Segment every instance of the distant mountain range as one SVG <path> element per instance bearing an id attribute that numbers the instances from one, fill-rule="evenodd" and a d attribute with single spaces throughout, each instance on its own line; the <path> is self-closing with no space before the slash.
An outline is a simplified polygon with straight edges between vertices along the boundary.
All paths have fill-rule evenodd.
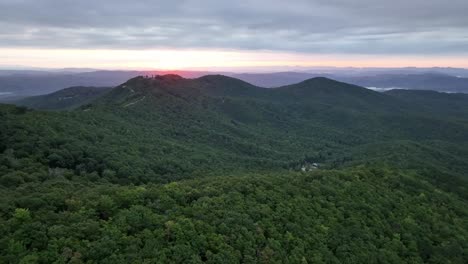
<path id="1" fill-rule="evenodd" d="M 261 87 L 277 87 L 297 83 L 315 77 L 325 77 L 365 87 L 387 90 L 394 88 L 407 89 L 430 90 L 450 92 L 468 93 L 468 71 L 463 69 L 441 68 L 420 69 L 416 68 L 387 69 L 325 68 L 321 68 L 311 72 L 286 72 L 264 73 L 236 73 L 222 72 L 221 74 L 239 79 Z M 195 78 L 214 73 L 201 71 L 95 71 L 91 69 L 65 69 L 61 71 L 19 70 L 0 70 L 0 101 L 6 101 L 28 96 L 42 95 L 57 91 L 66 87 L 79 86 L 108 87 L 114 87 L 129 79 L 140 75 L 145 76 L 161 75 L 170 73 L 174 73 L 186 78 Z"/>
<path id="2" fill-rule="evenodd" d="M 441 74 L 433 73 L 428 73 L 424 74 L 386 74 L 371 76 L 343 77 L 336 76 L 338 80 L 366 87 L 385 88 L 398 88 L 414 90 L 430 90 L 442 92 L 459 93 L 468 93 L 468 78 L 464 78 Z"/>
<path id="3" fill-rule="evenodd" d="M 396 89 L 435 90 L 433 91 L 448 92 L 468 93 L 468 78 L 457 77 L 438 73 L 404 74 L 382 74 L 355 76 L 348 75 L 326 74 L 287 72 L 281 73 L 253 74 L 237 74 L 232 76 L 260 86 L 267 87 L 276 87 L 302 81 L 306 79 L 321 76 L 369 88 Z"/>

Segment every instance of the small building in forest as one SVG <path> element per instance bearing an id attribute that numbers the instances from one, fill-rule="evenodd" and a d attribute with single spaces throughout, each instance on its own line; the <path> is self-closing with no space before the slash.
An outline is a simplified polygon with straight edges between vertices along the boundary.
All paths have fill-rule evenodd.
<path id="1" fill-rule="evenodd" d="M 316 162 L 311 163 L 307 162 L 302 165 L 301 166 L 300 170 L 304 172 L 311 171 L 318 169 L 319 169 L 320 165 L 319 163 L 314 163 Z"/>

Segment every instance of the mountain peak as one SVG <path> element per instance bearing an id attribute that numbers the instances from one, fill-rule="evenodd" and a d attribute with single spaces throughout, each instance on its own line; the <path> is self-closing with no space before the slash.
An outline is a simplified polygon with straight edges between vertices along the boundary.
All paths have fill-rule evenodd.
<path id="1" fill-rule="evenodd" d="M 179 75 L 175 74 L 167 74 L 163 75 L 143 75 L 132 78 L 128 80 L 125 84 L 138 83 L 144 82 L 149 83 L 156 81 L 159 82 L 173 82 L 182 80 L 186 80 L 184 78 Z"/>
<path id="2" fill-rule="evenodd" d="M 228 82 L 232 82 L 239 83 L 248 84 L 248 83 L 239 79 L 232 77 L 231 77 L 224 75 L 218 74 L 215 74 L 211 75 L 207 75 L 197 78 L 196 80 L 204 82 L 216 83 L 221 82 L 223 83 Z"/>
<path id="3" fill-rule="evenodd" d="M 279 89 L 297 89 L 301 90 L 305 89 L 309 90 L 312 89 L 316 91 L 322 90 L 323 91 L 332 91 L 343 90 L 347 91 L 358 90 L 363 90 L 368 91 L 367 89 L 354 85 L 337 81 L 335 80 L 324 77 L 314 77 L 295 84 L 279 87 Z"/>
<path id="4" fill-rule="evenodd" d="M 164 75 L 157 75 L 153 77 L 152 78 L 156 80 L 165 81 L 177 81 L 185 79 L 179 75 L 175 74 L 166 74 Z"/>
<path id="5" fill-rule="evenodd" d="M 306 84 L 311 83 L 315 84 L 320 83 L 341 83 L 341 82 L 325 77 L 324 77 L 318 76 L 320 77 L 315 77 L 307 79 L 299 83 L 299 84 L 302 83 Z"/>

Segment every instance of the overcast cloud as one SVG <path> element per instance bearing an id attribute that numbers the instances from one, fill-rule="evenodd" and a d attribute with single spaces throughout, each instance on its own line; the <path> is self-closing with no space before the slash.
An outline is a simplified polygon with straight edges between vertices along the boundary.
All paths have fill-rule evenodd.
<path id="1" fill-rule="evenodd" d="M 468 0 L 288 0 L 248 0 L 226 1 L 216 0 L 130 1 L 114 0 L 110 1 L 98 0 L 0 0 L 0 47 L 66 48 L 101 49 L 202 48 L 285 51 L 319 53 L 376 54 L 454 55 L 468 52 Z"/>

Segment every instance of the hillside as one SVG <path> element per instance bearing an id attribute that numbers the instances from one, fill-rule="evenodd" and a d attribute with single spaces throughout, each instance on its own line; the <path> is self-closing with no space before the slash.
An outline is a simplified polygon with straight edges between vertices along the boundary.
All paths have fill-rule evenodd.
<path id="1" fill-rule="evenodd" d="M 297 83 L 312 78 L 322 76 L 349 83 L 365 87 L 384 89 L 399 89 L 422 90 L 431 90 L 441 92 L 447 92 L 468 93 L 468 78 L 439 73 L 434 69 L 433 71 L 414 73 L 410 73 L 394 71 L 384 71 L 352 73 L 353 72 L 309 72 L 289 72 L 267 73 L 245 74 L 233 74 L 232 76 L 246 81 L 250 83 L 264 87 L 278 87 Z"/>
<path id="2" fill-rule="evenodd" d="M 72 87 L 60 90 L 56 92 L 50 94 L 38 96 L 29 97 L 12 102 L 17 105 L 29 107 L 35 109 L 50 110 L 54 110 L 73 109 L 90 102 L 109 92 L 111 88 L 87 87 Z"/>
<path id="3" fill-rule="evenodd" d="M 126 82 L 94 101 L 69 114 L 62 113 L 48 114 L 29 112 L 24 118 L 44 119 L 42 126 L 46 135 L 52 127 L 62 127 L 57 135 L 63 136 L 65 141 L 75 138 L 76 128 L 89 135 L 78 139 L 85 145 L 89 144 L 86 139 L 101 135 L 100 139 L 87 148 L 88 152 L 94 152 L 93 156 L 102 157 L 99 163 L 110 164 L 109 160 L 117 161 L 111 168 L 125 178 L 121 164 L 139 167 L 144 164 L 145 170 L 135 172 L 133 176 L 146 182 L 192 175 L 198 171 L 206 172 L 211 167 L 226 170 L 249 164 L 247 170 L 252 168 L 273 169 L 290 168 L 306 160 L 323 163 L 325 167 L 339 167 L 349 163 L 349 159 L 359 163 L 368 158 L 365 151 L 362 155 L 350 154 L 369 144 L 387 144 L 394 141 L 407 141 L 428 144 L 432 142 L 442 142 L 440 148 L 451 148 L 454 143 L 461 149 L 468 138 L 466 121 L 467 108 L 453 108 L 450 100 L 430 108 L 422 102 L 413 102 L 388 94 L 379 93 L 360 87 L 322 78 L 315 78 L 294 85 L 273 89 L 260 88 L 233 78 L 217 75 L 207 76 L 196 79 L 185 79 L 175 75 L 166 75 L 153 78 L 137 77 Z M 424 162 L 430 164 L 436 161 L 431 158 Z M 199 164 L 196 171 L 192 164 Z M 166 171 L 161 176 L 159 171 Z M 177 165 L 171 164 L 176 160 Z"/>
<path id="4" fill-rule="evenodd" d="M 37 111 L 9 105 L 0 105 L 0 194 L 3 198 L 0 205 L 0 262 L 30 262 L 151 263 L 157 262 L 192 263 L 343 263 L 409 262 L 420 263 L 463 263 L 466 258 L 467 217 L 468 157 L 468 109 L 464 106 L 465 95 L 399 91 L 382 93 L 325 78 L 312 78 L 296 84 L 272 89 L 261 88 L 231 77 L 211 75 L 189 80 L 176 75 L 133 78 L 71 111 Z"/>
<path id="5" fill-rule="evenodd" d="M 167 72 L 141 71 L 129 71 L 107 70 L 89 70 L 81 72 L 76 72 L 71 69 L 58 72 L 40 71 L 0 71 L 0 101 L 3 102 L 18 98 L 33 96 L 43 95 L 55 92 L 67 87 L 83 86 L 86 87 L 113 87 L 122 83 L 131 78 L 142 75 L 164 74 Z M 182 71 L 178 72 L 188 78 L 197 77 L 207 74 L 203 72 L 189 72 Z"/>

